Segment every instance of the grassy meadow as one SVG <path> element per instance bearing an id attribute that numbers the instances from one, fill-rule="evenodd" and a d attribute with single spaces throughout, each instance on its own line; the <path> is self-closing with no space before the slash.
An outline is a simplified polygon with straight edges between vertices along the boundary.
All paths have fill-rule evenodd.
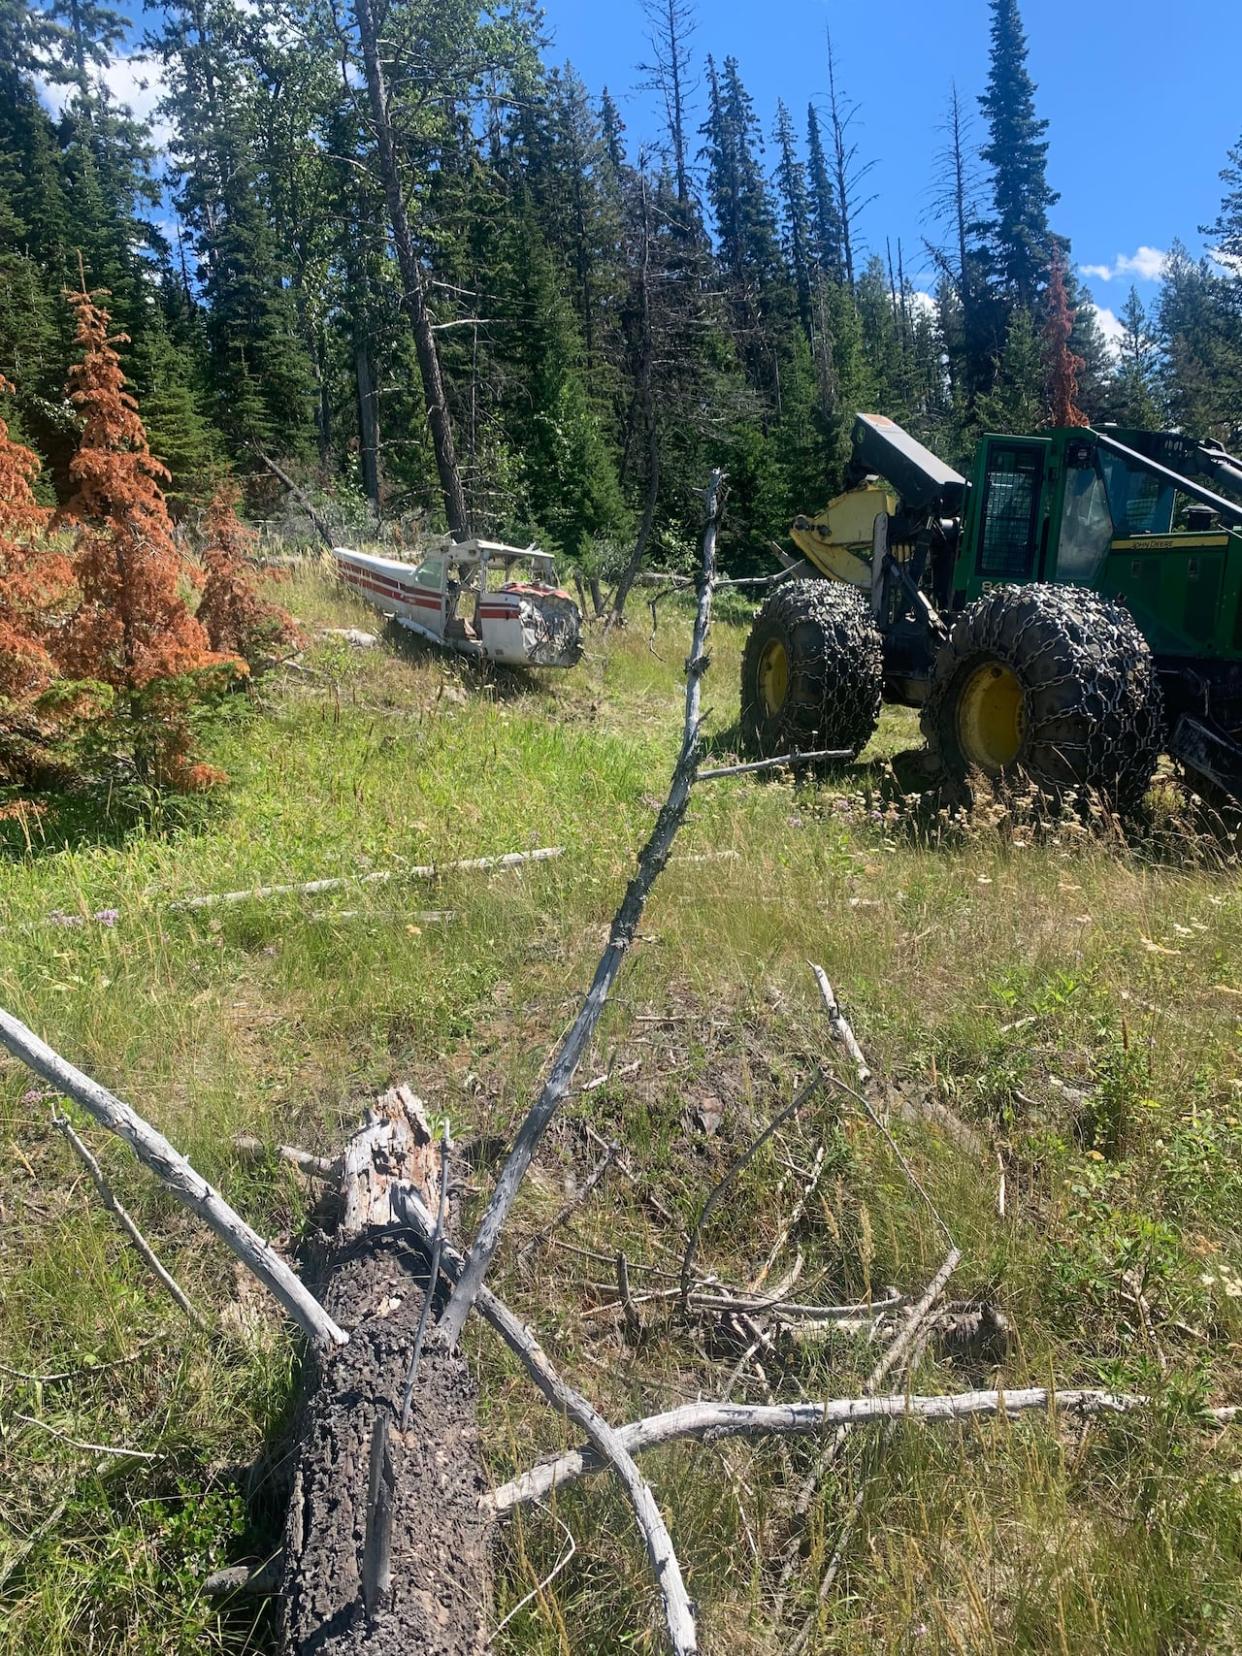
<path id="1" fill-rule="evenodd" d="M 734 1158 L 822 1058 L 845 1078 L 807 963 L 823 964 L 877 1075 L 895 1137 L 964 1253 L 948 1297 L 999 1306 L 1012 1330 L 1000 1370 L 927 1349 L 910 1388 L 1105 1384 L 1154 1394 L 1150 1413 L 1077 1425 L 1043 1418 L 856 1432 L 814 1500 L 780 1626 L 773 1622 L 773 1560 L 790 1537 L 789 1507 L 818 1445 L 796 1439 L 679 1446 L 645 1458 L 701 1613 L 705 1649 L 730 1656 L 776 1656 L 814 1609 L 818 1582 L 860 1488 L 863 1510 L 807 1648 L 814 1652 L 1242 1652 L 1242 1435 L 1201 1425 L 1203 1404 L 1242 1401 L 1242 889 L 1229 835 L 1196 829 L 1169 794 L 1130 839 L 1106 823 L 1037 829 L 990 808 L 952 828 L 892 803 L 886 757 L 917 739 L 913 714 L 891 708 L 861 761 L 810 785 L 740 778 L 701 786 L 582 1076 L 613 1078 L 573 1097 L 547 1137 L 515 1213 L 494 1285 L 539 1331 L 553 1361 L 616 1422 L 722 1391 L 742 1352 L 717 1330 L 680 1324 L 664 1297 L 700 1203 Z M 663 603 L 653 645 L 645 607 L 569 674 L 493 678 L 399 641 L 358 651 L 320 629 L 377 623 L 312 565 L 285 589 L 311 640 L 302 661 L 231 704 L 206 741 L 231 786 L 136 829 L 104 808 L 0 822 L 0 1003 L 155 1122 L 266 1236 L 293 1248 L 309 1207 L 306 1186 L 288 1166 L 239 1158 L 235 1133 L 334 1153 L 374 1092 L 407 1080 L 471 1153 L 462 1183 L 475 1212 L 594 966 L 619 895 L 666 788 L 680 732 L 689 609 Z M 71 1110 L 122 1199 L 210 1324 L 192 1329 L 130 1250 L 52 1122 L 46 1090 L 5 1058 L 0 1078 L 0 1652 L 262 1652 L 273 1648 L 270 1611 L 249 1601 L 222 1608 L 201 1591 L 211 1569 L 269 1553 L 283 1514 L 281 1468 L 297 1376 L 298 1346 L 261 1292 L 108 1136 Z M 946 1246 L 887 1144 L 845 1095 L 828 1091 L 767 1145 L 703 1232 L 699 1261 L 731 1283 L 753 1281 L 779 1240 L 818 1148 L 826 1159 L 814 1200 L 771 1266 L 803 1299 L 834 1303 L 925 1284 Z M 507 1625 L 493 1648 L 516 1655 L 662 1650 L 659 1611 L 623 1497 L 597 1477 L 513 1518 L 503 1532 L 498 1617 L 542 1583 L 572 1533 L 577 1555 Z M 470 1326 L 489 1456 L 497 1481 L 571 1438 L 485 1329 Z M 742 1367 L 731 1395 L 751 1400 L 850 1395 L 876 1361 L 863 1339 L 845 1334 Z M 705 689 L 710 744 L 729 753 L 746 612 L 721 605 Z M 194 911 L 170 907 L 189 894 L 394 869 L 392 880 Z M 402 866 L 543 846 L 565 854 L 515 873 L 401 880 Z M 549 1244 L 517 1251 L 568 1200 L 615 1138 L 626 1156 Z M 626 1331 L 611 1292 L 617 1250 L 629 1259 L 643 1329 Z M 978 1135 L 966 1150 L 927 1105 L 944 1105 Z M 154 1459 L 102 1454 L 90 1445 L 128 1446 Z"/>

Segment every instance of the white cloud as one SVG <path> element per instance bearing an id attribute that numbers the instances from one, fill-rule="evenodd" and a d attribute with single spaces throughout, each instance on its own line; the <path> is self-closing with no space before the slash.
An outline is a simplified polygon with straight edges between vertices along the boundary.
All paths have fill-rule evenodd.
<path id="1" fill-rule="evenodd" d="M 929 316 L 935 316 L 937 312 L 937 301 L 931 293 L 914 288 L 909 293 L 909 301 L 915 313 L 921 311 Z"/>
<path id="2" fill-rule="evenodd" d="M 129 108 L 137 120 L 149 125 L 151 139 L 157 150 L 165 150 L 171 137 L 171 127 L 154 113 L 164 94 L 163 65 L 138 53 L 113 59 L 101 73 L 100 77 L 115 100 Z M 43 102 L 56 115 L 62 114 L 76 89 L 73 84 L 51 83 L 41 79 L 37 85 Z"/>
<path id="3" fill-rule="evenodd" d="M 1119 352 L 1121 339 L 1124 332 L 1123 325 L 1111 309 L 1092 304 L 1092 309 L 1110 355 L 1116 357 Z"/>
<path id="4" fill-rule="evenodd" d="M 1083 264 L 1078 267 L 1081 274 L 1104 281 L 1127 278 L 1148 281 L 1158 281 L 1164 273 L 1168 260 L 1168 254 L 1161 250 L 1142 243 L 1133 254 L 1118 254 L 1112 265 L 1102 264 Z"/>

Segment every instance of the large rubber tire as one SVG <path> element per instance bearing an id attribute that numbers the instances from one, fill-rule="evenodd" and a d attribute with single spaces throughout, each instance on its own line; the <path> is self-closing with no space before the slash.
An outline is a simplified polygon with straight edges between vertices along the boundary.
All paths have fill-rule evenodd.
<path id="1" fill-rule="evenodd" d="M 1124 813 L 1137 807 L 1150 784 L 1163 739 L 1164 721 L 1160 686 L 1150 648 L 1128 611 L 1089 590 L 1057 584 L 1001 588 L 985 594 L 956 619 L 949 642 L 938 653 L 921 721 L 932 769 L 953 783 L 965 784 L 976 771 L 995 777 L 1027 777 L 1040 790 L 1057 798 L 1091 789 Z M 1003 689 L 989 721 L 979 713 L 991 681 L 999 687 L 1014 681 L 1010 738 L 1004 738 L 1006 707 Z M 1012 757 L 998 763 L 997 754 L 1013 746 Z M 993 762 L 985 762 L 980 749 L 989 749 Z"/>
<path id="2" fill-rule="evenodd" d="M 781 583 L 757 615 L 744 650 L 741 686 L 741 727 L 743 740 L 749 750 L 768 757 L 795 751 L 838 749 L 856 755 L 874 733 L 881 705 L 883 661 L 880 636 L 858 591 L 840 583 L 816 578 Z M 771 668 L 783 659 L 783 672 Z"/>

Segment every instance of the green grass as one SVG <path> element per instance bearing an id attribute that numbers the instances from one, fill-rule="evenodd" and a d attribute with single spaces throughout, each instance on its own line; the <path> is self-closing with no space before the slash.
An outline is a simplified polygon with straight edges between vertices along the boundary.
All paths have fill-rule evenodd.
<path id="1" fill-rule="evenodd" d="M 1238 1447 L 1186 1423 L 1201 1402 L 1238 1399 L 1242 1323 L 1242 894 L 1228 840 L 1195 838 L 1168 807 L 1134 844 L 1100 829 L 1041 831 L 986 811 L 954 829 L 892 805 L 884 759 L 917 738 L 912 714 L 890 709 L 863 760 L 815 787 L 739 780 L 703 786 L 677 847 L 677 856 L 660 883 L 587 1067 L 640 1063 L 637 1074 L 573 1099 L 543 1147 L 512 1223 L 515 1243 L 554 1213 L 599 1155 L 584 1129 L 623 1141 L 641 1181 L 611 1175 L 562 1235 L 577 1248 L 675 1270 L 684 1226 L 737 1152 L 825 1050 L 825 1027 L 806 961 L 823 963 L 893 1104 L 945 1103 L 985 1136 L 976 1158 L 916 1114 L 893 1110 L 894 1131 L 965 1252 L 952 1293 L 995 1299 L 1015 1329 L 1003 1383 L 1122 1384 L 1158 1395 L 1154 1416 L 1059 1431 L 1043 1420 L 856 1436 L 814 1510 L 784 1629 L 773 1627 L 764 1561 L 778 1550 L 811 1444 L 684 1446 L 649 1459 L 713 1652 L 780 1652 L 805 1615 L 856 1489 L 865 1483 L 864 1517 L 819 1624 L 814 1650 L 1221 1652 L 1242 1648 Z M 0 1001 L 157 1123 L 267 1236 L 291 1245 L 307 1200 L 290 1170 L 239 1161 L 234 1132 L 335 1149 L 370 1091 L 408 1079 L 462 1139 L 504 1140 L 528 1105 L 544 1059 L 583 990 L 677 749 L 689 613 L 666 604 L 652 650 L 644 612 L 571 674 L 489 680 L 421 650 L 313 644 L 306 674 L 280 676 L 229 708 L 208 742 L 231 787 L 140 828 L 97 811 L 8 822 L 0 875 Z M 263 1552 L 280 1523 L 279 1463 L 296 1379 L 296 1348 L 265 1299 L 112 1140 L 87 1132 L 122 1198 L 214 1327 L 195 1334 L 154 1287 L 79 1174 L 31 1077 L 0 1066 L 0 1360 L 13 1370 L 74 1375 L 44 1384 L 0 1373 L 0 1650 L 18 1652 L 265 1651 L 272 1629 L 253 1609 L 221 1614 L 200 1592 L 211 1567 Z M 702 1237 L 701 1260 L 729 1280 L 749 1280 L 767 1257 L 818 1143 L 829 1158 L 819 1200 L 798 1230 L 801 1297 L 858 1297 L 888 1282 L 916 1290 L 940 1262 L 944 1242 L 875 1131 L 833 1094 L 757 1157 Z M 637 1351 L 602 1307 L 610 1265 L 552 1247 L 518 1267 L 509 1248 L 496 1285 L 539 1328 L 556 1363 L 616 1420 L 719 1390 L 737 1355 L 713 1353 L 652 1301 Z M 622 1498 L 602 1479 L 554 1498 L 579 1553 L 501 1636 L 511 1652 L 660 1650 L 658 1613 Z M 188 895 L 526 848 L 564 844 L 565 857 L 512 874 L 393 882 L 187 913 L 168 904 Z M 485 1334 L 473 1331 L 489 1454 L 498 1479 L 564 1439 L 564 1430 Z M 875 1355 L 843 1339 L 767 1367 L 777 1396 L 853 1391 Z M 547 1574 L 564 1541 L 557 1523 L 535 1511 L 508 1525 L 500 1564 L 500 1614 Z M 708 736 L 728 750 L 744 625 L 726 617 L 713 629 Z M 293 580 L 288 599 L 308 626 L 375 623 L 313 571 Z M 21 1414 L 78 1438 L 160 1453 L 155 1463 L 102 1458 L 17 1419 Z M 912 1382 L 925 1391 L 991 1381 L 928 1356 Z M 995 1147 L 1005 1155 L 1008 1204 L 998 1216 Z M 494 1154 L 474 1177 L 475 1207 L 489 1189 Z M 735 1395 L 765 1395 L 752 1372 Z"/>

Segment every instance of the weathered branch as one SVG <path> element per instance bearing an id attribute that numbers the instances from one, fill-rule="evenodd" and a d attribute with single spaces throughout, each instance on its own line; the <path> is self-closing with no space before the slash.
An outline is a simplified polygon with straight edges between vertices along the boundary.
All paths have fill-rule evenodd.
<path id="1" fill-rule="evenodd" d="M 699 757 L 701 680 L 709 662 L 705 650 L 713 593 L 721 472 L 714 470 L 706 492 L 706 515 L 698 605 L 686 673 L 685 716 L 682 743 L 669 791 L 611 927 L 609 940 L 581 1009 L 558 1050 L 540 1096 L 522 1124 L 469 1253 L 468 1263 L 439 1325 L 448 1344 L 455 1345 L 498 1246 L 503 1225 L 544 1131 L 565 1097 L 603 1011 L 607 998 L 637 931 L 650 889 L 664 866 L 687 809 Z"/>
<path id="2" fill-rule="evenodd" d="M 661 1594 L 672 1647 L 678 1656 L 693 1656 L 698 1647 L 693 1612 L 670 1535 L 650 1489 L 621 1438 L 588 1401 L 557 1374 L 531 1331 L 483 1284 L 475 1297 L 481 1317 L 497 1332 L 552 1407 L 583 1429 L 600 1464 L 611 1466 L 620 1479 L 633 1508 Z M 428 1208 L 411 1189 L 403 1187 L 392 1194 L 396 1214 L 429 1244 L 434 1233 L 434 1221 Z M 441 1270 L 450 1278 L 460 1282 L 468 1262 L 446 1240 L 442 1249 Z"/>
<path id="3" fill-rule="evenodd" d="M 710 781 L 745 774 L 797 767 L 801 765 L 826 761 L 844 761 L 855 757 L 850 750 L 826 750 L 796 751 L 788 754 L 750 762 L 698 771 L 697 781 Z"/>
<path id="4" fill-rule="evenodd" d="M 96 1158 L 65 1116 L 55 1114 L 52 1123 L 62 1134 L 83 1163 L 102 1200 L 126 1233 L 138 1254 L 177 1305 L 197 1327 L 206 1327 L 205 1320 L 191 1303 L 180 1286 L 159 1260 L 134 1221 L 109 1185 Z"/>
<path id="5" fill-rule="evenodd" d="M 250 1158 L 263 1159 L 270 1153 L 296 1167 L 306 1174 L 323 1179 L 336 1178 L 341 1170 L 341 1159 L 319 1156 L 298 1147 L 280 1144 L 269 1147 L 258 1138 L 248 1135 L 235 1135 L 233 1142 L 234 1148 Z"/>
<path id="6" fill-rule="evenodd" d="M 306 493 L 287 472 L 256 445 L 254 449 L 257 458 L 289 492 L 310 521 L 316 533 L 329 551 L 333 549 L 335 541 L 329 529 Z"/>
<path id="7" fill-rule="evenodd" d="M 397 880 L 433 879 L 449 873 L 507 869 L 556 858 L 563 854 L 565 847 L 549 847 L 527 851 L 435 864 L 417 865 L 395 870 L 376 870 L 364 875 L 339 876 L 292 884 L 276 884 L 220 893 L 209 893 L 174 901 L 168 905 L 171 910 L 190 910 L 286 895 L 315 894 L 354 885 L 366 885 Z"/>
<path id="8" fill-rule="evenodd" d="M 180 1202 L 201 1219 L 257 1277 L 312 1340 L 325 1348 L 346 1343 L 348 1338 L 289 1267 L 172 1145 L 130 1107 L 58 1054 L 16 1018 L 0 1008 L 0 1044 L 61 1093 L 75 1099 L 98 1122 L 124 1139 L 143 1163 Z"/>
<path id="9" fill-rule="evenodd" d="M 826 1008 L 833 1037 L 844 1046 L 855 1066 L 859 1085 L 865 1087 L 871 1079 L 871 1072 L 850 1024 L 843 1014 L 831 985 L 822 968 L 814 963 L 810 964 Z"/>
<path id="10" fill-rule="evenodd" d="M 812 1435 L 832 1426 L 855 1426 L 879 1420 L 906 1419 L 938 1423 L 1048 1409 L 1081 1416 L 1128 1413 L 1151 1406 L 1151 1397 L 1093 1389 L 1022 1388 L 1013 1391 L 985 1390 L 943 1395 L 892 1394 L 773 1405 L 746 1405 L 724 1402 L 693 1403 L 619 1427 L 616 1435 L 632 1456 L 682 1440 L 770 1434 Z M 585 1445 L 540 1463 L 487 1496 L 487 1503 L 499 1513 L 541 1498 L 559 1486 L 602 1469 L 603 1462 Z M 1231 1425 L 1242 1412 L 1239 1406 L 1206 1410 L 1204 1423 Z"/>

